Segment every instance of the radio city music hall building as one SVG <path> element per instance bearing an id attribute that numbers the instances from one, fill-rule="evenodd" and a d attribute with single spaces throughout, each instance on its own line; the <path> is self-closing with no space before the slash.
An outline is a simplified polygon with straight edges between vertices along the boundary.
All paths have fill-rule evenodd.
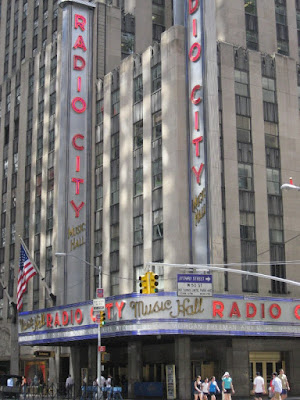
<path id="1" fill-rule="evenodd" d="M 97 327 L 92 301 L 99 284 L 99 265 L 106 302 L 106 325 L 101 329 L 102 343 L 106 348 L 103 373 L 128 380 L 128 396 L 133 398 L 135 382 L 163 382 L 168 389 L 168 398 L 186 399 L 190 394 L 190 383 L 196 375 L 221 377 L 225 370 L 229 370 L 240 395 L 248 395 L 257 368 L 267 380 L 273 371 L 283 366 L 287 372 L 293 393 L 299 393 L 297 358 L 300 352 L 300 299 L 298 286 L 278 280 L 262 279 L 254 275 L 213 272 L 213 296 L 177 295 L 177 274 L 184 271 L 162 264 L 214 264 L 298 282 L 299 239 L 300 223 L 297 211 L 299 199 L 297 192 L 282 192 L 279 187 L 291 177 L 299 184 L 299 35 L 300 1 L 189 0 L 73 1 L 12 0 L 9 4 L 1 3 L 0 77 L 1 93 L 0 178 L 2 182 L 0 260 L 1 289 L 0 366 L 2 372 L 12 371 L 29 374 L 38 369 L 49 382 L 64 382 L 69 371 L 78 383 L 84 369 L 90 381 L 96 377 Z M 21 236 L 42 273 L 29 282 L 23 308 L 16 321 L 8 296 L 15 300 Z M 159 275 L 159 293 L 150 295 L 139 294 L 139 278 L 148 262 L 158 263 L 151 268 Z M 63 258 L 55 253 L 68 253 Z"/>

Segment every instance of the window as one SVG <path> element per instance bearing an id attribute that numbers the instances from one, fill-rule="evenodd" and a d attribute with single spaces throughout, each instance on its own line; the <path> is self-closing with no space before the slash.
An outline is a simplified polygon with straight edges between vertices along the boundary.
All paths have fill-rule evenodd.
<path id="1" fill-rule="evenodd" d="M 51 79 L 52 79 L 56 77 L 57 67 L 57 58 L 56 56 L 51 59 L 50 75 Z"/>
<path id="2" fill-rule="evenodd" d="M 160 41 L 161 39 L 161 34 L 164 32 L 165 28 L 164 11 L 165 13 L 164 6 L 164 1 L 159 1 L 157 0 L 152 2 L 152 13 L 153 39 L 155 41 Z"/>
<path id="3" fill-rule="evenodd" d="M 52 129 L 49 131 L 49 135 L 48 150 L 49 153 L 53 151 L 54 151 L 55 145 L 55 131 L 56 130 Z"/>
<path id="4" fill-rule="evenodd" d="M 283 220 L 282 216 L 273 215 L 269 215 L 269 226 L 270 242 L 273 243 L 282 243 L 284 242 L 283 235 Z"/>
<path id="5" fill-rule="evenodd" d="M 134 229 L 134 245 L 137 245 L 143 243 L 143 216 L 138 216 L 133 219 Z"/>
<path id="6" fill-rule="evenodd" d="M 278 124 L 266 121 L 264 123 L 265 139 L 265 143 L 266 147 L 274 148 L 278 148 L 279 147 L 278 132 Z"/>
<path id="7" fill-rule="evenodd" d="M 140 121 L 135 124 L 134 125 L 133 130 L 134 128 L 134 150 L 142 146 L 143 144 L 143 121 Z"/>
<path id="8" fill-rule="evenodd" d="M 268 194 L 280 195 L 280 178 L 279 169 L 275 169 L 267 168 L 267 190 Z"/>
<path id="9" fill-rule="evenodd" d="M 249 96 L 248 85 L 249 84 L 248 77 L 248 73 L 245 71 L 243 71 L 235 69 L 234 71 L 235 75 L 235 93 L 242 96 L 248 97 Z"/>
<path id="10" fill-rule="evenodd" d="M 161 64 L 158 64 L 154 66 L 151 71 L 152 93 L 160 89 L 161 87 Z"/>
<path id="11" fill-rule="evenodd" d="M 120 108 L 119 90 L 115 90 L 117 91 L 112 92 L 112 100 L 111 98 L 112 104 L 112 108 L 111 110 L 112 116 L 119 114 Z"/>
<path id="12" fill-rule="evenodd" d="M 262 77 L 263 96 L 263 101 L 271 103 L 275 103 L 275 80 L 270 78 L 264 77 Z"/>
<path id="13" fill-rule="evenodd" d="M 161 186 L 162 184 L 162 159 L 157 159 L 159 160 L 154 161 L 152 165 L 153 173 L 153 189 Z"/>
<path id="14" fill-rule="evenodd" d="M 111 180 L 111 205 L 115 205 L 115 204 L 119 203 L 119 178 L 116 178 Z"/>
<path id="15" fill-rule="evenodd" d="M 158 209 L 160 210 L 153 211 L 153 240 L 162 239 L 163 237 L 163 214 L 162 209 Z"/>
<path id="16" fill-rule="evenodd" d="M 143 169 L 142 167 L 134 170 L 134 196 L 139 195 L 143 193 Z"/>
<path id="17" fill-rule="evenodd" d="M 45 83 L 45 66 L 43 66 L 40 68 L 39 81 L 39 87 L 43 87 Z"/>
<path id="18" fill-rule="evenodd" d="M 251 141 L 251 120 L 249 117 L 238 115 L 236 115 L 237 135 L 237 139 L 239 142 L 250 143 Z"/>
<path id="19" fill-rule="evenodd" d="M 246 34 L 246 39 L 247 47 L 253 50 L 258 50 L 258 28 L 257 15 L 256 0 L 244 0 L 245 12 Z"/>
<path id="20" fill-rule="evenodd" d="M 134 33 L 122 32 L 121 35 L 121 48 L 122 58 L 124 58 L 128 56 L 129 55 L 134 53 L 135 43 L 135 37 Z"/>
<path id="21" fill-rule="evenodd" d="M 253 190 L 252 183 L 252 165 L 239 163 L 238 165 L 238 169 L 239 189 L 242 190 L 249 190 L 249 191 Z"/>
<path id="22" fill-rule="evenodd" d="M 159 111 L 152 115 L 152 139 L 153 141 L 161 137 L 162 135 L 162 115 L 161 111 Z"/>
<path id="23" fill-rule="evenodd" d="M 50 95 L 50 115 L 54 115 L 56 110 L 56 92 L 55 92 Z"/>
<path id="24" fill-rule="evenodd" d="M 114 160 L 118 159 L 119 157 L 119 133 L 115 133 L 115 134 L 111 136 L 111 159 Z"/>
<path id="25" fill-rule="evenodd" d="M 38 121 L 39 123 L 43 122 L 44 112 L 44 101 L 41 101 L 38 106 Z"/>
<path id="26" fill-rule="evenodd" d="M 110 252 L 118 251 L 119 249 L 119 224 L 115 224 L 110 226 L 110 233 L 111 239 L 110 243 L 111 249 L 110 247 Z"/>
<path id="27" fill-rule="evenodd" d="M 143 84 L 142 75 L 140 75 L 134 79 L 134 103 L 136 103 L 143 100 Z"/>
<path id="28" fill-rule="evenodd" d="M 103 123 L 104 109 L 104 103 L 102 98 L 101 100 L 97 101 L 96 105 L 97 125 L 99 125 Z M 96 141 L 100 141 L 100 137 L 99 139 Z"/>
<path id="29" fill-rule="evenodd" d="M 240 215 L 240 235 L 241 239 L 248 240 L 255 240 L 255 213 L 241 212 Z"/>
<path id="30" fill-rule="evenodd" d="M 286 1 L 284 0 L 275 0 L 275 14 L 276 20 L 277 42 L 277 49 L 278 53 L 285 55 L 289 55 L 289 46 L 288 25 L 287 18 Z"/>

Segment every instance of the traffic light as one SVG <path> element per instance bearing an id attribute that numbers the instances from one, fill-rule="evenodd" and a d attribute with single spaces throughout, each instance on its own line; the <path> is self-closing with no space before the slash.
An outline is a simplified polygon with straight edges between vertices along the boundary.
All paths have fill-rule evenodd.
<path id="1" fill-rule="evenodd" d="M 149 284 L 148 277 L 148 273 L 147 271 L 146 275 L 143 275 L 139 277 L 140 283 L 140 288 L 141 286 L 140 293 L 143 294 L 148 294 L 149 292 Z"/>
<path id="2" fill-rule="evenodd" d="M 157 293 L 158 291 L 158 287 L 157 289 L 158 284 L 158 280 L 159 276 L 156 274 L 152 272 L 149 272 L 150 276 L 150 293 Z"/>
<path id="3" fill-rule="evenodd" d="M 140 293 L 142 294 L 146 294 L 157 293 L 158 291 L 157 287 L 158 285 L 158 275 L 157 275 L 151 271 L 149 271 L 144 275 L 139 277 L 140 283 L 140 288 L 141 286 Z"/>
<path id="4" fill-rule="evenodd" d="M 100 311 L 100 326 L 101 326 L 105 325 L 106 313 L 104 311 Z"/>

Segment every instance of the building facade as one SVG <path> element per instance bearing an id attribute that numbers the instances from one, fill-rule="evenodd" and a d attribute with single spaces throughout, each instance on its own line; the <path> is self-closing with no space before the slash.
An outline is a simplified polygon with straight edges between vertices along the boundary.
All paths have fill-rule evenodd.
<path id="1" fill-rule="evenodd" d="M 1 3 L 1 53 L 0 74 L 1 94 L 0 177 L 2 183 L 0 261 L 1 293 L 1 316 L 0 367 L 3 372 L 42 374 L 45 381 L 63 382 L 70 371 L 78 383 L 87 372 L 89 381 L 96 377 L 97 326 L 91 303 L 97 288 L 102 285 L 106 302 L 106 324 L 101 331 L 105 347 L 104 373 L 127 381 L 129 399 L 137 393 L 136 382 L 162 382 L 170 398 L 187 399 L 190 395 L 194 375 L 221 377 L 229 369 L 240 395 L 248 395 L 256 369 L 269 381 L 272 371 L 284 366 L 294 393 L 299 393 L 297 357 L 300 327 L 298 272 L 300 219 L 297 212 L 298 192 L 284 192 L 279 188 L 292 177 L 296 184 L 300 181 L 299 146 L 300 72 L 300 5 L 299 0 L 233 0 L 229 2 L 200 0 L 48 1 L 13 0 Z M 190 264 L 222 266 L 225 272 L 212 271 L 213 296 L 178 295 L 177 273 L 192 274 Z M 21 237 L 41 272 L 28 282 L 22 313 L 16 318 L 12 302 L 16 297 Z M 150 267 L 159 277 L 159 293 L 152 295 L 139 295 L 139 277 Z M 258 277 L 255 273 L 273 276 L 279 280 Z M 188 264 L 180 272 L 174 264 Z M 238 270 L 240 274 L 226 271 L 226 267 Z M 169 375 L 177 385 L 170 385 Z"/>

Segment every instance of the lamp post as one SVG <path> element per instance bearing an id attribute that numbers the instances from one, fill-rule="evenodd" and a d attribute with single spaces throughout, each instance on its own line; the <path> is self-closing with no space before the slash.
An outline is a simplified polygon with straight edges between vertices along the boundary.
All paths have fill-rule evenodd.
<path id="1" fill-rule="evenodd" d="M 101 336 L 100 321 L 98 324 L 98 335 L 97 356 L 97 379 L 98 383 L 97 390 L 98 397 L 96 398 L 100 399 L 100 395 L 101 387 L 100 388 L 101 382 L 101 355 L 100 351 L 101 343 Z M 65 257 L 69 256 L 77 259 L 98 270 L 99 276 L 99 286 L 101 289 L 102 285 L 102 266 L 96 266 L 92 264 L 85 260 L 84 260 L 77 256 L 69 253 L 55 253 L 55 256 L 60 257 L 60 256 Z"/>
<path id="2" fill-rule="evenodd" d="M 281 190 L 295 190 L 300 191 L 300 187 L 293 184 L 293 180 L 291 177 L 289 180 L 289 183 L 284 183 L 286 184 L 281 185 Z"/>

